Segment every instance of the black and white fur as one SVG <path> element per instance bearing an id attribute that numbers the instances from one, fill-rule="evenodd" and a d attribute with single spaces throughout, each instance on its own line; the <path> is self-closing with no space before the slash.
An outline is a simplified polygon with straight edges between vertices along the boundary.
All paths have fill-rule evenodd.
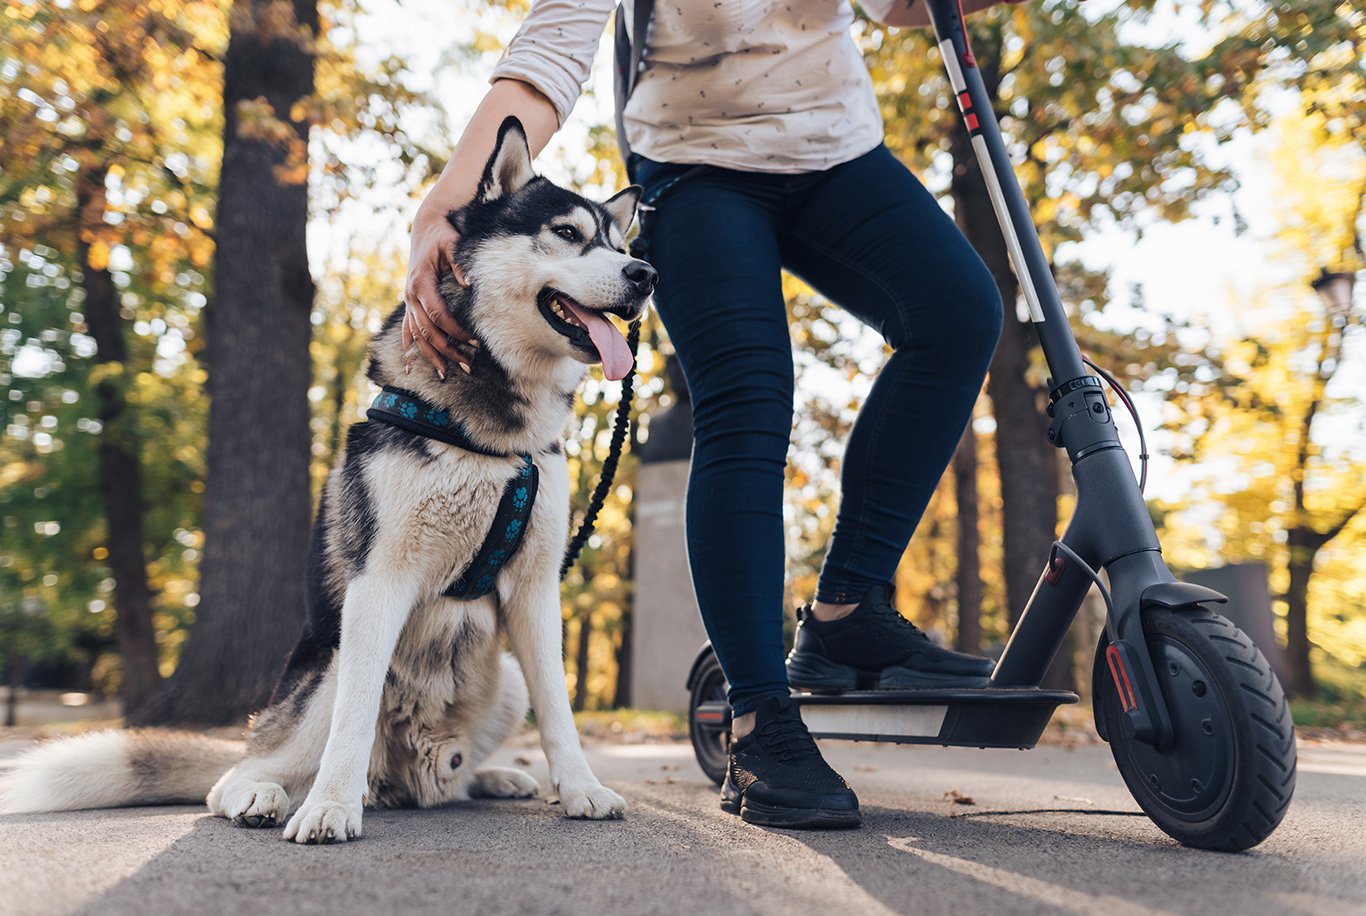
<path id="1" fill-rule="evenodd" d="M 473 203 L 450 217 L 462 234 L 456 257 L 472 284 L 468 290 L 446 278 L 440 290 L 452 314 L 482 342 L 468 374 L 456 370 L 443 379 L 419 358 L 406 373 L 400 305 L 371 344 L 369 375 L 376 384 L 396 384 L 451 412 L 481 446 L 498 452 L 533 454 L 541 486 L 522 548 L 500 574 L 492 595 L 465 603 L 440 594 L 467 565 L 490 528 L 497 503 L 521 459 L 488 457 L 371 422 L 355 423 L 325 486 L 308 562 L 308 622 L 270 702 L 251 722 L 246 746 L 170 731 L 105 732 L 43 745 L 18 759 L 0 779 L 0 812 L 39 811 L 207 799 L 210 811 L 245 827 L 284 825 L 284 838 L 300 843 L 339 842 L 361 835 L 363 804 L 426 807 L 469 797 L 530 797 L 540 787 L 523 771 L 480 765 L 534 707 L 552 779 L 566 817 L 602 819 L 622 816 L 626 802 L 596 779 L 583 755 L 565 690 L 558 576 L 569 520 L 567 468 L 560 445 L 576 389 L 595 353 L 583 334 L 547 310 L 549 296 L 567 296 L 584 307 L 635 319 L 644 311 L 654 272 L 622 251 L 623 234 L 633 218 L 640 189 L 631 187 L 599 205 L 535 176 L 521 124 L 508 118 Z M 504 634 L 513 654 L 499 648 Z"/>

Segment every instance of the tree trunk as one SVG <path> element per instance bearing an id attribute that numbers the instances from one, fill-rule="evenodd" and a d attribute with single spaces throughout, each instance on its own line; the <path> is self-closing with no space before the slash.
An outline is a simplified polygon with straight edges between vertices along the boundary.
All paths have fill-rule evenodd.
<path id="1" fill-rule="evenodd" d="M 1003 516 L 1004 575 L 1009 624 L 1015 625 L 1045 567 L 1051 542 L 1056 538 L 1059 487 L 1056 449 L 1046 440 L 1047 419 L 1043 409 L 1044 395 L 1029 383 L 1028 372 L 1038 339 L 1030 322 L 1018 320 L 1015 307 L 1019 291 L 1006 246 L 981 171 L 963 124 L 956 125 L 951 144 L 954 166 L 951 188 L 957 223 L 995 278 L 1006 310 L 1001 338 L 990 366 L 987 388 L 996 422 L 995 446 L 1000 470 Z M 1071 652 L 1065 645 L 1043 683 L 1068 689 L 1073 681 Z M 999 52 L 989 47 L 976 57 L 990 93 L 994 99 L 999 67 Z"/>
<path id="2" fill-rule="evenodd" d="M 314 292 L 306 255 L 308 122 L 293 120 L 293 110 L 314 88 L 313 38 L 319 29 L 316 0 L 234 0 L 224 77 L 224 147 L 216 222 L 215 297 L 206 314 L 210 404 L 208 462 L 199 612 L 178 669 L 141 722 L 216 724 L 237 722 L 268 699 L 279 670 L 300 630 L 304 607 L 304 579 L 310 520 L 309 452 L 310 316 Z"/>
<path id="3" fill-rule="evenodd" d="M 620 642 L 616 649 L 616 658 L 617 674 L 612 706 L 618 709 L 630 707 L 632 703 L 631 684 L 633 610 L 629 608 L 623 612 L 620 629 Z"/>
<path id="4" fill-rule="evenodd" d="M 572 704 L 573 711 L 581 711 L 586 709 L 588 694 L 587 686 L 589 663 L 589 645 L 592 627 L 590 612 L 585 611 L 581 617 L 578 632 L 578 638 L 575 661 L 575 689 Z"/>
<path id="5" fill-rule="evenodd" d="M 97 348 L 94 394 L 101 430 L 98 442 L 98 483 L 105 510 L 107 533 L 108 567 L 114 583 L 115 627 L 122 667 L 122 698 L 126 715 L 134 714 L 148 702 L 161 682 L 158 650 L 153 623 L 152 597 L 147 574 L 140 458 L 133 413 L 127 409 L 126 392 L 132 376 L 126 365 L 127 357 L 118 292 L 106 264 L 93 264 L 89 229 L 103 224 L 105 168 L 98 167 L 80 174 L 76 186 L 79 233 L 77 248 L 85 297 L 83 313 Z"/>
<path id="6" fill-rule="evenodd" d="M 980 563 L 979 503 L 977 484 L 978 467 L 976 434 L 969 421 L 953 458 L 957 515 L 957 562 L 955 575 L 957 600 L 957 626 L 954 647 L 957 651 L 975 654 L 980 653 L 982 640 L 981 609 L 983 594 Z"/>
<path id="7" fill-rule="evenodd" d="M 1286 670 L 1289 682 L 1283 685 L 1287 693 L 1296 697 L 1311 697 L 1317 691 L 1313 675 L 1307 624 L 1308 608 L 1308 591 L 1317 551 L 1311 543 L 1315 533 L 1302 528 L 1292 528 L 1288 533 L 1289 560 L 1288 565 L 1289 584 L 1286 592 L 1287 614 Z"/>
<path id="8" fill-rule="evenodd" d="M 612 706 L 617 709 L 630 707 L 632 702 L 631 690 L 633 653 L 632 646 L 636 569 L 634 547 L 634 538 L 627 555 L 624 581 L 629 589 L 621 615 L 620 628 L 620 642 L 616 648 L 615 658 L 617 671 Z M 636 434 L 637 424 L 633 422 L 630 429 L 630 449 L 637 455 L 639 446 Z M 628 530 L 634 531 L 634 496 L 628 514 Z M 638 475 L 632 482 L 633 489 L 638 479 Z"/>
<path id="9" fill-rule="evenodd" d="M 26 665 L 25 658 L 16 652 L 12 652 L 8 659 L 8 693 L 6 702 L 5 727 L 14 727 L 18 725 L 17 711 L 19 690 L 22 684 Z"/>

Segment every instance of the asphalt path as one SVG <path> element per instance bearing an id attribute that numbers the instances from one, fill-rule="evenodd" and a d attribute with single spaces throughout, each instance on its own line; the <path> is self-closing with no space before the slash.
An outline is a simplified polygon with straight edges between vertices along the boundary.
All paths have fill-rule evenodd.
<path id="1" fill-rule="evenodd" d="M 792 914 L 1161 913 L 1366 913 L 1366 745 L 1324 744 L 1303 746 L 1297 795 L 1281 828 L 1259 848 L 1237 856 L 1182 848 L 1158 832 L 1128 796 L 1104 746 L 1046 747 L 1025 753 L 829 743 L 825 753 L 858 789 L 866 822 L 860 831 L 813 833 L 756 828 L 718 810 L 716 789 L 699 773 L 686 744 L 589 745 L 589 756 L 601 778 L 627 796 L 629 815 L 620 822 L 566 821 L 547 800 L 465 803 L 438 810 L 366 812 L 364 838 L 338 847 L 299 847 L 282 841 L 278 830 L 239 830 L 194 808 L 154 808 L 0 817 L 0 914 L 197 914 L 344 913 L 613 914 L 617 913 Z M 530 735 L 499 753 L 500 764 L 524 763 L 544 785 L 546 767 Z"/>

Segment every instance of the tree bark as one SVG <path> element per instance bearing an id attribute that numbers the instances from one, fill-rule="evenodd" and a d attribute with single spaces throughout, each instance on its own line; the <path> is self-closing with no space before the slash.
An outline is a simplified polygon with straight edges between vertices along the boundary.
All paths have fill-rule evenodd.
<path id="1" fill-rule="evenodd" d="M 632 705 L 631 687 L 632 667 L 632 644 L 633 609 L 628 608 L 622 613 L 620 642 L 616 648 L 617 675 L 612 705 L 615 709 L 628 708 Z"/>
<path id="2" fill-rule="evenodd" d="M 234 0 L 224 77 L 224 147 L 216 222 L 215 297 L 206 314 L 210 409 L 199 611 L 178 669 L 141 722 L 221 724 L 236 722 L 267 701 L 281 666 L 299 632 L 304 611 L 304 580 L 310 516 L 309 453 L 310 315 L 314 292 L 306 255 L 308 122 L 293 119 L 293 108 L 313 91 L 318 12 L 315 0 Z"/>
<path id="3" fill-rule="evenodd" d="M 1293 475 L 1293 517 L 1287 531 L 1288 562 L 1286 669 L 1291 682 L 1283 686 L 1291 696 L 1310 697 L 1316 692 L 1308 633 L 1308 593 L 1317 554 L 1344 530 L 1366 505 L 1360 504 L 1348 510 L 1323 529 L 1313 526 L 1307 502 L 1307 480 L 1310 470 L 1314 422 L 1325 401 L 1327 389 L 1342 364 L 1343 342 L 1351 315 L 1326 313 L 1318 340 L 1318 354 L 1312 382 L 1311 396 L 1299 426 Z"/>
<path id="4" fill-rule="evenodd" d="M 5 727 L 14 727 L 18 725 L 17 711 L 19 691 L 23 682 L 26 664 L 24 658 L 16 652 L 12 652 L 7 660 L 8 676 L 8 693 L 6 702 Z"/>
<path id="5" fill-rule="evenodd" d="M 957 624 L 954 648 L 958 651 L 974 654 L 980 653 L 982 640 L 981 609 L 983 594 L 980 561 L 979 503 L 977 482 L 978 466 L 976 433 L 969 421 L 953 458 L 957 515 L 957 563 L 956 568 Z"/>
<path id="6" fill-rule="evenodd" d="M 148 702 L 160 684 L 159 655 L 153 622 L 152 596 L 147 574 L 140 456 L 134 416 L 127 406 L 126 391 L 131 378 L 118 294 L 108 267 L 92 263 L 92 230 L 104 222 L 105 167 L 97 167 L 83 172 L 77 179 L 78 236 L 77 253 L 81 269 L 85 320 L 97 347 L 94 393 L 101 430 L 97 445 L 98 483 L 106 517 L 108 565 L 114 584 L 115 628 L 122 668 L 121 696 L 126 714 L 133 715 Z"/>
<path id="7" fill-rule="evenodd" d="M 1046 564 L 1050 545 L 1056 536 L 1059 487 L 1057 450 L 1045 439 L 1047 420 L 1043 407 L 1045 394 L 1032 387 L 1027 376 L 1038 340 L 1030 322 L 1018 320 L 1015 309 L 1019 288 L 986 186 L 965 128 L 960 122 L 953 131 L 951 146 L 954 165 L 951 187 L 956 221 L 995 279 L 1005 306 L 1004 328 L 990 367 L 987 388 L 997 426 L 995 440 L 1002 491 L 1004 574 L 1009 624 L 1016 624 Z M 995 99 L 999 75 L 1000 48 L 987 43 L 975 54 L 990 96 Z M 1065 645 L 1043 683 L 1069 690 L 1073 680 L 1071 653 Z"/>
<path id="8" fill-rule="evenodd" d="M 1307 622 L 1308 610 L 1308 591 L 1317 551 L 1313 545 L 1314 533 L 1303 528 L 1293 528 L 1288 533 L 1288 546 L 1290 557 L 1288 564 L 1289 582 L 1286 593 L 1287 609 L 1287 640 L 1285 658 L 1289 683 L 1283 685 L 1287 693 L 1296 697 L 1310 697 L 1317 691 L 1312 670 Z"/>
<path id="9" fill-rule="evenodd" d="M 580 618 L 575 663 L 575 689 L 572 704 L 573 711 L 583 711 L 586 707 L 588 696 L 587 682 L 589 671 L 589 648 L 592 626 L 590 612 L 585 611 Z"/>

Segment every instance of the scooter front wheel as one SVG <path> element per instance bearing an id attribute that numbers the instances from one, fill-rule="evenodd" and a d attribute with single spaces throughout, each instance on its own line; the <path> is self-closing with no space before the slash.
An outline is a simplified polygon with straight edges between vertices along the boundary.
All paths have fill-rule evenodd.
<path id="1" fill-rule="evenodd" d="M 1098 704 L 1116 765 L 1134 798 L 1160 829 L 1186 846 L 1223 851 L 1240 851 L 1256 845 L 1269 836 L 1284 817 L 1295 786 L 1296 746 L 1291 716 L 1283 692 L 1265 657 L 1242 631 L 1220 615 L 1195 607 L 1183 609 L 1151 609 L 1144 614 L 1144 632 L 1173 725 L 1174 739 L 1165 751 L 1133 738 L 1127 728 L 1114 680 L 1098 660 L 1095 689 L 1101 691 Z M 1104 657 L 1104 636 L 1097 657 Z"/>

